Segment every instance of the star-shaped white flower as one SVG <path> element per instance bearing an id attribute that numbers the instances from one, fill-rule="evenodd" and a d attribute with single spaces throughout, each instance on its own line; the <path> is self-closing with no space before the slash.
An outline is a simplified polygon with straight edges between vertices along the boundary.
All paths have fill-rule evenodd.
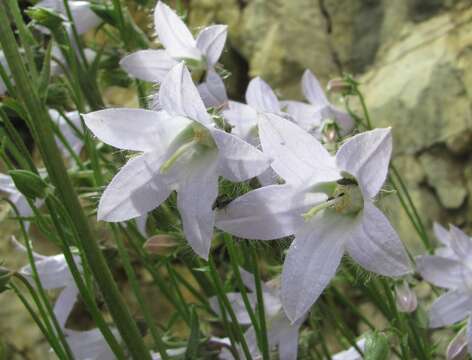
<path id="1" fill-rule="evenodd" d="M 63 254 L 49 256 L 45 256 L 33 251 L 33 257 L 40 282 L 43 288 L 47 290 L 58 289 L 62 289 L 54 305 L 54 313 L 58 322 L 63 329 L 77 299 L 79 291 L 75 283 L 74 279 Z M 33 272 L 30 264 L 21 268 L 19 272 L 22 275 L 33 285 L 35 284 L 33 277 Z M 21 252 L 26 253 L 26 248 L 14 238 L 12 238 L 13 245 Z M 79 256 L 74 256 L 74 261 L 81 272 L 81 260 Z"/>
<path id="2" fill-rule="evenodd" d="M 203 103 L 186 67 L 182 62 L 173 68 L 162 82 L 159 93 L 160 102 L 163 110 L 158 112 L 138 109 L 110 109 L 95 112 L 85 115 L 85 123 L 95 135 L 104 142 L 121 149 L 140 151 L 145 153 L 130 160 L 114 178 L 104 192 L 99 204 L 98 219 L 114 222 L 118 222 L 141 216 L 159 206 L 175 189 L 178 194 L 177 206 L 181 215 L 184 230 L 187 240 L 197 254 L 204 258 L 208 257 L 214 225 L 214 212 L 212 208 L 218 192 L 218 179 L 220 175 L 231 181 L 243 181 L 256 176 L 268 168 L 270 162 L 268 157 L 251 145 L 236 137 L 216 128 Z"/>
<path id="3" fill-rule="evenodd" d="M 306 314 L 293 324 L 292 324 L 283 311 L 280 294 L 280 285 L 275 281 L 262 284 L 262 289 L 266 319 L 268 344 L 271 350 L 278 348 L 279 358 L 285 360 L 296 360 L 298 351 L 298 336 L 299 330 L 306 317 Z M 245 331 L 245 336 L 248 347 L 251 353 L 254 357 L 260 356 L 260 351 L 258 347 L 256 335 L 242 297 L 241 293 L 229 293 L 227 294 L 239 323 L 243 325 L 252 325 Z M 252 306 L 255 310 L 257 301 L 255 280 L 252 274 L 242 269 L 240 269 L 242 279 L 245 286 L 252 292 L 247 295 Z M 215 312 L 219 313 L 218 303 L 216 297 L 209 300 Z"/>
<path id="4" fill-rule="evenodd" d="M 212 97 L 217 96 L 218 98 L 226 96 L 226 90 L 221 85 L 222 81 L 213 69 L 220 57 L 223 50 L 227 35 L 227 25 L 215 25 L 207 27 L 201 30 L 195 39 L 188 28 L 178 15 L 167 5 L 160 0 L 156 5 L 154 16 L 155 30 L 164 49 L 150 49 L 137 51 L 123 58 L 120 64 L 131 75 L 141 80 L 160 83 L 171 69 L 181 61 L 185 61 L 188 67 L 198 70 L 205 70 L 207 74 L 206 85 L 201 89 L 205 100 L 211 101 Z M 213 104 L 205 102 L 207 106 L 213 106 Z"/>
<path id="5" fill-rule="evenodd" d="M 294 120 L 304 129 L 319 138 L 321 137 L 321 131 L 325 121 L 330 120 L 334 122 L 338 125 L 341 137 L 351 132 L 354 126 L 354 121 L 347 113 L 337 108 L 329 102 L 319 82 L 311 71 L 306 70 L 302 77 L 302 92 L 309 103 L 294 101 L 285 101 L 282 103 L 285 111 L 293 116 Z"/>
<path id="6" fill-rule="evenodd" d="M 429 312 L 429 327 L 434 328 L 446 326 L 462 320 L 468 318 L 467 336 L 468 342 L 468 350 L 472 355 L 472 322 L 470 315 L 472 312 L 472 239 L 457 227 L 451 225 L 449 232 L 436 224 L 435 229 L 439 239 L 446 246 L 440 250 L 438 255 L 430 255 L 420 256 L 416 258 L 417 269 L 424 279 L 436 286 L 449 290 L 439 297 L 433 304 Z"/>
<path id="7" fill-rule="evenodd" d="M 78 33 L 82 34 L 95 27 L 101 23 L 101 19 L 92 11 L 90 1 L 80 0 L 69 0 L 68 2 L 72 17 Z M 41 7 L 49 9 L 58 13 L 62 15 L 67 18 L 67 14 L 64 5 L 63 0 L 42 0 L 35 5 L 35 7 Z M 41 26 L 40 29 L 44 29 Z"/>
<path id="8" fill-rule="evenodd" d="M 282 276 L 282 302 L 288 317 L 294 322 L 308 311 L 335 274 L 343 255 L 347 251 L 352 258 L 369 271 L 388 276 L 400 276 L 410 271 L 410 263 L 402 243 L 386 217 L 374 204 L 373 200 L 381 188 L 386 178 L 392 149 L 391 129 L 378 129 L 354 136 L 342 145 L 335 156 L 331 156 L 318 140 L 295 124 L 275 115 L 266 114 L 259 117 L 259 134 L 264 152 L 273 158 L 272 169 L 287 182 L 283 185 L 272 185 L 252 191 L 235 200 L 219 212 L 216 225 L 223 230 L 243 238 L 266 240 L 276 239 L 295 234 L 284 264 Z"/>

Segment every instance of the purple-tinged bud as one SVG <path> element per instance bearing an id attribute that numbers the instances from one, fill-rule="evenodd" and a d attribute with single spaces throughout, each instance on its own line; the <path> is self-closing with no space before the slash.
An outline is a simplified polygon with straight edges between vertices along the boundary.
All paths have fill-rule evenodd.
<path id="1" fill-rule="evenodd" d="M 467 343 L 466 326 L 459 331 L 449 344 L 446 351 L 446 356 L 447 360 L 465 360 L 468 355 Z"/>
<path id="2" fill-rule="evenodd" d="M 411 289 L 406 281 L 396 287 L 396 301 L 399 312 L 410 313 L 416 310 L 417 306 L 417 298 L 415 292 Z"/>
<path id="3" fill-rule="evenodd" d="M 327 91 L 331 93 L 345 93 L 350 91 L 351 90 L 351 86 L 348 82 L 341 78 L 330 79 L 327 85 Z"/>
<path id="4" fill-rule="evenodd" d="M 161 234 L 163 235 L 157 235 L 152 237 L 147 240 L 143 246 L 145 250 L 151 254 L 162 255 L 167 255 L 171 253 L 175 248 L 178 244 L 177 240 L 171 235 Z"/>
<path id="5" fill-rule="evenodd" d="M 0 266 L 0 293 L 4 292 L 4 291 L 8 290 L 8 285 L 10 281 L 11 277 L 13 273 L 12 271 L 2 266 Z"/>

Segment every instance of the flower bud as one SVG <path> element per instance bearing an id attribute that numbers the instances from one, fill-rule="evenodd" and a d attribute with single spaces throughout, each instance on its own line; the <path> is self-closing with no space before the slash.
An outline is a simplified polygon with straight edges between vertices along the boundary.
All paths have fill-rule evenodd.
<path id="1" fill-rule="evenodd" d="M 348 82 L 341 78 L 330 79 L 327 85 L 327 91 L 333 93 L 345 93 L 350 91 L 351 90 L 351 86 Z"/>
<path id="2" fill-rule="evenodd" d="M 396 287 L 396 302 L 399 312 L 410 313 L 416 310 L 417 306 L 417 298 L 415 292 L 411 289 L 406 281 Z"/>
<path id="3" fill-rule="evenodd" d="M 26 13 L 32 18 L 34 22 L 49 29 L 53 31 L 60 27 L 64 20 L 62 16 L 54 12 L 49 9 L 37 7 L 26 10 Z"/>
<path id="4" fill-rule="evenodd" d="M 379 360 L 388 359 L 389 354 L 390 350 L 387 337 L 383 334 L 375 332 L 376 333 L 369 334 L 366 339 L 364 350 L 364 360 Z"/>
<path id="5" fill-rule="evenodd" d="M 32 199 L 39 198 L 45 198 L 47 194 L 48 184 L 38 175 L 32 172 L 25 170 L 10 170 L 9 173 L 16 187 L 22 194 L 28 198 Z"/>
<path id="6" fill-rule="evenodd" d="M 446 352 L 446 356 L 447 360 L 465 360 L 468 355 L 467 344 L 466 327 L 463 327 L 451 341 L 448 346 Z"/>
<path id="7" fill-rule="evenodd" d="M 152 237 L 147 240 L 143 246 L 145 250 L 151 254 L 162 255 L 167 255 L 171 253 L 175 248 L 178 244 L 177 240 L 173 236 L 166 234 L 158 235 Z"/>

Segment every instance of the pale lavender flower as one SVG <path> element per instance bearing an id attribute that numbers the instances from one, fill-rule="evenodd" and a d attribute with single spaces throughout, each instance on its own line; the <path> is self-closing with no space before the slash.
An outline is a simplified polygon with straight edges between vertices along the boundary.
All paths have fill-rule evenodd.
<path id="1" fill-rule="evenodd" d="M 71 350 L 76 360 L 115 360 L 116 358 L 113 352 L 109 346 L 100 330 L 98 328 L 84 331 L 78 331 L 67 329 L 64 330 L 65 336 Z M 120 337 L 117 329 L 111 327 L 111 331 L 115 337 Z"/>
<path id="2" fill-rule="evenodd" d="M 60 254 L 51 256 L 45 256 L 33 251 L 33 257 L 40 282 L 43 288 L 47 290 L 58 289 L 62 289 L 56 300 L 54 307 L 54 313 L 62 329 L 64 327 L 76 301 L 79 292 L 64 255 Z M 33 277 L 33 271 L 30 264 L 21 268 L 19 272 L 22 275 L 33 285 L 35 284 Z M 12 240 L 13 245 L 20 251 L 26 253 L 26 248 L 13 237 Z M 80 256 L 77 255 L 73 258 L 80 272 L 82 268 Z"/>
<path id="3" fill-rule="evenodd" d="M 306 313 L 335 274 L 343 255 L 347 251 L 352 258 L 367 270 L 386 276 L 400 276 L 410 272 L 410 263 L 402 243 L 389 221 L 374 204 L 374 199 L 380 190 L 386 178 L 392 149 L 391 129 L 377 129 L 354 136 L 342 145 L 335 156 L 331 156 L 318 140 L 295 124 L 275 115 L 266 114 L 259 119 L 259 134 L 264 152 L 274 159 L 271 165 L 275 172 L 287 182 L 283 185 L 272 185 L 252 191 L 235 200 L 219 212 L 216 225 L 223 230 L 243 238 L 266 240 L 281 238 L 295 234 L 284 264 L 282 276 L 282 302 L 288 317 L 294 322 Z"/>
<path id="4" fill-rule="evenodd" d="M 437 328 L 449 325 L 468 318 L 467 332 L 468 350 L 472 354 L 472 321 L 470 315 L 472 311 L 472 239 L 457 227 L 451 225 L 448 233 L 436 224 L 435 229 L 440 241 L 445 245 L 445 249 L 439 253 L 442 255 L 430 255 L 420 256 L 416 258 L 417 269 L 424 279 L 436 286 L 449 290 L 439 297 L 433 304 L 429 312 L 429 326 L 432 328 Z"/>
<path id="5" fill-rule="evenodd" d="M 307 315 L 306 313 L 292 325 L 283 310 L 280 294 L 280 284 L 276 281 L 272 281 L 267 283 L 262 284 L 262 289 L 266 319 L 268 344 L 271 350 L 278 349 L 279 359 L 284 360 L 296 360 L 298 351 L 298 336 L 299 330 Z M 260 356 L 260 351 L 257 344 L 256 334 L 240 293 L 229 293 L 227 294 L 239 323 L 243 325 L 252 325 L 245 331 L 245 336 L 248 347 L 253 357 Z M 253 275 L 245 270 L 240 269 L 242 279 L 245 286 L 252 292 L 247 294 L 254 311 L 257 303 L 256 290 L 256 283 Z M 210 302 L 214 311 L 219 312 L 218 302 L 216 298 L 211 298 Z"/>
<path id="6" fill-rule="evenodd" d="M 357 351 L 357 349 L 353 346 L 348 349 L 344 351 L 340 352 L 336 354 L 331 357 L 332 360 L 361 360 L 363 359 L 362 355 Z M 356 342 L 357 347 L 358 346 L 360 350 L 364 351 L 366 339 L 365 338 L 361 338 L 360 340 Z"/>
<path id="7" fill-rule="evenodd" d="M 177 206 L 182 218 L 184 232 L 189 243 L 197 254 L 204 258 L 208 257 L 214 225 L 214 213 L 212 206 L 218 194 L 218 179 L 220 175 L 231 181 L 243 181 L 256 176 L 268 168 L 270 161 L 262 152 L 237 137 L 215 128 L 213 121 L 207 112 L 188 71 L 184 64 L 180 63 L 173 68 L 162 82 L 159 93 L 160 103 L 163 110 L 159 112 L 139 109 L 111 109 L 94 112 L 85 116 L 85 123 L 95 135 L 104 142 L 121 149 L 144 152 L 145 153 L 130 160 L 114 178 L 104 192 L 99 204 L 98 218 L 105 221 L 118 222 L 141 216 L 159 206 L 175 189 L 178 194 Z"/>
<path id="8" fill-rule="evenodd" d="M 78 33 L 82 34 L 95 27 L 101 23 L 101 19 L 92 11 L 90 1 L 78 0 L 68 0 L 68 2 L 72 17 Z M 67 19 L 67 15 L 63 0 L 42 0 L 35 5 L 35 7 L 42 7 L 56 12 L 60 14 Z M 37 27 L 44 32 L 50 32 L 42 27 Z"/>
<path id="9" fill-rule="evenodd" d="M 302 92 L 309 103 L 294 101 L 284 101 L 283 106 L 285 111 L 293 116 L 294 120 L 304 129 L 321 139 L 321 132 L 325 123 L 329 121 L 333 122 L 338 126 L 340 135 L 344 136 L 351 132 L 354 126 L 354 122 L 350 115 L 331 104 L 327 98 L 319 82 L 311 71 L 306 70 L 302 77 Z"/>
<path id="10" fill-rule="evenodd" d="M 414 291 L 410 287 L 406 281 L 403 281 L 402 283 L 396 286 L 395 290 L 397 307 L 400 312 L 410 313 L 416 310 L 417 306 L 417 297 Z"/>
<path id="11" fill-rule="evenodd" d="M 83 139 L 78 135 L 76 131 L 71 125 L 72 124 L 77 130 L 81 131 L 82 125 L 79 111 L 73 111 L 65 113 L 65 115 L 71 124 L 57 111 L 53 109 L 49 109 L 49 114 L 52 120 L 58 127 L 67 142 L 76 155 L 80 155 L 80 153 L 84 145 Z M 56 142 L 64 156 L 69 157 L 71 156 L 65 145 L 56 137 Z"/>
<path id="12" fill-rule="evenodd" d="M 208 106 L 213 106 L 222 98 L 226 98 L 226 91 L 220 77 L 214 70 L 223 50 L 227 35 L 227 25 L 215 25 L 207 27 L 200 31 L 195 39 L 188 28 L 178 15 L 167 5 L 160 0 L 156 5 L 154 16 L 155 30 L 164 49 L 150 49 L 137 51 L 123 58 L 120 64 L 131 75 L 141 80 L 160 83 L 171 69 L 181 61 L 185 61 L 189 68 L 196 71 L 203 70 L 207 72 L 205 85 L 200 88 L 204 102 Z"/>

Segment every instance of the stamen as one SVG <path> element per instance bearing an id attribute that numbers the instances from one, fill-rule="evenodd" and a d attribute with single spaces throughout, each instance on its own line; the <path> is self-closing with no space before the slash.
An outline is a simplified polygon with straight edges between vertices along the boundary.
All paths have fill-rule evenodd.
<path id="1" fill-rule="evenodd" d="M 160 172 L 163 173 L 167 172 L 174 163 L 186 153 L 190 150 L 198 143 L 198 139 L 195 139 L 180 146 L 175 152 L 160 168 Z"/>

